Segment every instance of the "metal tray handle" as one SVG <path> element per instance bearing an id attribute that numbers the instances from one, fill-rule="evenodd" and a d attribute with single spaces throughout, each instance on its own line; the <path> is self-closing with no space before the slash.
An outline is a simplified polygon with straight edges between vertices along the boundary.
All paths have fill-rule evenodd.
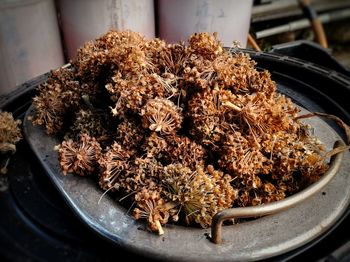
<path id="1" fill-rule="evenodd" d="M 211 241 L 216 244 L 220 244 L 222 241 L 222 223 L 228 219 L 237 218 L 242 218 L 257 217 L 271 214 L 279 212 L 290 208 L 310 197 L 321 190 L 334 177 L 340 168 L 343 157 L 344 152 L 340 152 L 335 155 L 331 157 L 330 164 L 328 169 L 326 173 L 316 182 L 310 186 L 303 190 L 285 199 L 267 204 L 257 206 L 234 208 L 226 209 L 219 212 L 213 217 L 211 228 Z M 334 149 L 340 147 L 344 146 L 344 143 L 339 140 L 334 143 Z"/>

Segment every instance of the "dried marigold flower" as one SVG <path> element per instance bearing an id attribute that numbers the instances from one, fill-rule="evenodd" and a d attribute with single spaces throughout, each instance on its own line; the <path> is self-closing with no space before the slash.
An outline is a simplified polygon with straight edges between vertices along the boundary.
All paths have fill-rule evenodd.
<path id="1" fill-rule="evenodd" d="M 67 175 L 67 173 L 74 173 L 78 175 L 83 176 L 88 174 L 92 174 L 96 169 L 97 163 L 101 156 L 101 148 L 99 144 L 94 137 L 92 138 L 86 134 L 82 134 L 78 142 L 74 142 L 71 140 L 63 141 L 59 149 L 59 162 L 64 175 Z"/>
<path id="2" fill-rule="evenodd" d="M 156 99 L 151 99 L 147 101 L 146 105 L 142 108 L 140 114 L 142 117 L 142 123 L 144 128 L 148 128 L 153 131 L 160 132 L 166 134 L 170 134 L 176 132 L 180 128 L 183 118 L 181 113 L 181 109 L 172 102 L 166 99 L 158 98 L 154 98 Z"/>

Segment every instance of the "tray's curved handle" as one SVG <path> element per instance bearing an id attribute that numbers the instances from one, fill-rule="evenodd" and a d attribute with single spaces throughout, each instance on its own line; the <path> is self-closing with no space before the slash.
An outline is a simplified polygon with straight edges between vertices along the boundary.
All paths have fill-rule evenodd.
<path id="1" fill-rule="evenodd" d="M 283 200 L 257 206 L 237 208 L 232 208 L 223 210 L 219 212 L 214 216 L 212 220 L 211 231 L 211 241 L 216 244 L 220 244 L 222 241 L 222 223 L 229 219 L 236 218 L 240 218 L 257 217 L 271 214 L 279 212 L 285 210 L 294 206 L 304 200 L 310 197 L 321 190 L 336 174 L 339 169 L 340 168 L 344 152 L 340 152 L 335 155 L 331 157 L 330 164 L 328 169 L 326 173 L 316 182 L 305 189 Z M 345 144 L 339 140 L 334 143 L 334 148 L 342 147 Z"/>

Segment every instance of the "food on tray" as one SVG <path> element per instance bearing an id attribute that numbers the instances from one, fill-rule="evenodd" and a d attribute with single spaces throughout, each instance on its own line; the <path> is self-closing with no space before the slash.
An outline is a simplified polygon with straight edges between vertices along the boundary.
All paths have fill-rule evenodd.
<path id="1" fill-rule="evenodd" d="M 162 234 L 165 223 L 173 223 L 206 227 L 210 226 L 212 218 L 218 211 L 228 208 L 258 205 L 283 199 L 299 191 L 320 178 L 327 168 L 324 148 L 319 140 L 311 134 L 310 128 L 296 119 L 298 110 L 288 98 L 278 93 L 268 71 L 259 71 L 250 57 L 237 49 L 227 50 L 223 48 L 216 34 L 196 33 L 189 38 L 188 43 L 169 44 L 159 39 L 147 40 L 135 32 L 110 31 L 93 42 L 87 42 L 79 51 L 71 66 L 53 71 L 47 82 L 40 86 L 33 103 L 36 109 L 33 122 L 46 128 L 47 134 L 56 136 L 64 140 L 59 148 L 59 160 L 63 174 L 71 173 L 82 176 L 93 176 L 104 191 L 116 191 L 127 208 L 132 208 L 135 219 L 145 219 L 150 230 Z"/>

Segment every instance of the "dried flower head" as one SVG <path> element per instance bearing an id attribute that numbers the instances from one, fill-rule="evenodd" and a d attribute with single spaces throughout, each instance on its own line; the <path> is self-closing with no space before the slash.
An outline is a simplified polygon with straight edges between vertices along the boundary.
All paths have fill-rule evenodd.
<path id="1" fill-rule="evenodd" d="M 134 32 L 128 31 L 121 32 L 113 30 L 110 30 L 104 35 L 97 39 L 95 43 L 91 41 L 86 43 L 81 49 L 79 49 L 76 57 L 72 62 L 77 71 L 77 75 L 82 78 L 89 81 L 95 81 L 102 77 L 105 77 L 112 74 L 114 70 L 118 69 L 124 71 L 132 70 L 136 72 L 142 70 L 147 64 L 147 58 L 141 48 L 141 45 L 146 41 L 140 35 Z"/>
<path id="2" fill-rule="evenodd" d="M 96 110 L 86 109 L 80 109 L 76 114 L 74 122 L 71 128 L 71 137 L 76 138 L 82 134 L 86 134 L 91 137 L 95 137 L 98 142 L 102 142 L 108 140 L 110 135 L 105 127 L 104 116 L 102 111 L 96 113 Z"/>
<path id="3" fill-rule="evenodd" d="M 159 177 L 159 173 L 163 167 L 155 158 L 146 156 L 147 157 L 136 157 L 130 164 L 129 172 L 125 173 L 125 175 L 120 177 L 120 183 L 122 186 L 124 191 L 128 193 L 133 192 L 137 192 L 143 188 L 152 189 L 157 188 L 159 183 L 158 179 Z"/>
<path id="4" fill-rule="evenodd" d="M 108 149 L 106 153 L 101 156 L 98 160 L 100 166 L 101 172 L 99 179 L 99 184 L 103 190 L 111 190 L 113 191 L 118 190 L 123 186 L 120 181 L 121 181 L 120 177 L 128 171 L 129 167 L 129 160 L 134 153 L 133 151 L 129 151 L 125 149 L 115 141 L 112 146 Z"/>
<path id="5" fill-rule="evenodd" d="M 196 33 L 189 38 L 187 47 L 184 43 L 169 44 L 159 39 L 147 40 L 135 32 L 110 30 L 94 42 L 87 42 L 79 51 L 70 68 L 53 70 L 47 82 L 39 87 L 38 94 L 33 101 L 36 111 L 33 123 L 46 127 L 47 133 L 76 138 L 80 136 L 79 141 L 67 140 L 61 144 L 59 159 L 64 174 L 71 172 L 81 175 L 99 172 L 99 183 L 102 189 L 116 191 L 125 194 L 136 204 L 134 215 L 136 219 L 145 218 L 150 230 L 161 234 L 163 225 L 169 220 L 181 224 L 197 224 L 208 228 L 214 215 L 224 208 L 258 205 L 282 199 L 300 190 L 319 179 L 327 168 L 325 150 L 320 142 L 308 132 L 309 128 L 298 121 L 298 108 L 286 97 L 277 93 L 276 85 L 268 71 L 258 71 L 254 60 L 247 54 L 233 50 L 228 51 L 223 48 L 216 34 Z M 103 154 L 98 141 L 104 147 Z"/>
<path id="6" fill-rule="evenodd" d="M 118 143 L 128 150 L 136 150 L 140 145 L 143 140 L 144 136 L 144 132 L 142 129 L 141 125 L 136 122 L 135 120 L 131 119 L 126 119 L 118 125 L 116 134 L 115 139 Z"/>
<path id="7" fill-rule="evenodd" d="M 161 226 L 167 223 L 169 218 L 169 214 L 168 210 L 169 208 L 164 200 L 160 197 L 160 192 L 156 191 L 150 191 L 145 188 L 135 195 L 135 200 L 137 207 L 133 210 L 133 214 L 136 219 L 146 219 L 147 223 L 148 229 L 154 232 L 158 232 L 159 235 L 162 235 L 164 232 Z"/>
<path id="8" fill-rule="evenodd" d="M 193 95 L 191 99 L 188 103 L 188 114 L 191 119 L 191 128 L 189 131 L 192 136 L 205 145 L 214 146 L 213 150 L 219 149 L 220 142 L 225 134 L 225 132 L 229 125 L 226 124 L 225 117 L 225 107 L 222 106 L 223 96 L 224 91 L 216 90 L 206 90 L 206 91 L 197 93 Z"/>
<path id="9" fill-rule="evenodd" d="M 21 124 L 21 120 L 14 120 L 12 113 L 6 112 L 0 110 L 0 144 L 6 143 L 15 144 L 22 138 L 21 132 L 19 126 Z"/>
<path id="10" fill-rule="evenodd" d="M 196 33 L 189 37 L 189 51 L 196 54 L 201 56 L 207 59 L 213 59 L 224 52 L 221 44 L 217 37 L 217 32 L 212 35 L 208 33 Z"/>
<path id="11" fill-rule="evenodd" d="M 63 141 L 59 149 L 59 162 L 64 175 L 67 175 L 67 173 L 73 173 L 82 176 L 86 175 L 91 174 L 95 171 L 97 166 L 97 162 L 101 156 L 101 148 L 99 144 L 96 139 L 91 137 L 86 134 L 82 134 L 79 141 L 75 142 L 72 140 Z"/>
<path id="12" fill-rule="evenodd" d="M 80 106 L 83 94 L 95 93 L 95 91 L 88 90 L 90 86 L 86 85 L 80 85 L 80 82 L 76 80 L 74 69 L 62 68 L 51 72 L 48 81 L 38 87 L 39 95 L 33 98 L 33 104 L 36 109 L 33 121 L 34 124 L 45 126 L 48 134 L 54 134 L 60 132 L 64 127 L 64 119 L 72 110 L 76 109 Z"/>
<path id="13" fill-rule="evenodd" d="M 172 102 L 166 99 L 158 98 L 154 98 L 156 99 L 151 99 L 147 101 L 146 105 L 141 109 L 142 123 L 144 128 L 148 128 L 153 131 L 160 132 L 164 134 L 170 134 L 176 132 L 180 128 L 183 118 L 181 113 L 181 109 Z"/>
<path id="14" fill-rule="evenodd" d="M 22 122 L 19 120 L 15 120 L 13 117 L 12 113 L 6 112 L 4 112 L 0 110 L 0 154 L 6 154 L 10 153 L 13 154 L 16 152 L 16 145 L 15 145 L 22 137 L 21 132 L 19 126 Z M 7 172 L 7 167 L 9 163 L 9 159 L 8 157 L 3 166 L 1 164 L 0 169 L 0 174 L 6 174 Z"/>
<path id="15" fill-rule="evenodd" d="M 161 138 L 163 137 L 158 136 L 156 132 L 151 132 L 150 136 L 146 137 L 144 144 L 142 145 L 142 149 L 146 152 L 147 156 L 151 156 L 154 157 L 158 160 L 164 159 L 168 151 L 168 144 L 166 140 L 167 139 Z"/>
<path id="16" fill-rule="evenodd" d="M 227 140 L 224 144 L 224 151 L 221 157 L 218 162 L 221 168 L 228 171 L 232 176 L 240 176 L 240 177 L 263 173 L 268 174 L 271 170 L 271 163 L 269 159 L 264 156 L 257 145 L 253 139 L 248 140 L 239 132 L 237 131 L 227 136 Z"/>
<path id="17" fill-rule="evenodd" d="M 236 197 L 236 192 L 230 185 L 230 179 L 221 172 L 214 170 L 212 166 L 208 167 L 207 169 L 209 173 L 205 172 L 203 168 L 199 167 L 194 171 L 179 164 L 169 165 L 164 168 L 164 172 L 161 176 L 163 187 L 163 193 L 167 199 L 180 205 L 180 209 L 185 213 L 185 219 L 188 224 L 197 223 L 205 228 L 210 226 L 212 218 L 218 211 L 231 206 L 233 201 Z"/>
<path id="18" fill-rule="evenodd" d="M 172 135 L 166 137 L 166 139 L 168 146 L 167 150 L 166 150 L 164 158 L 165 162 L 170 163 L 181 163 L 183 166 L 193 168 L 191 169 L 196 169 L 196 166 L 200 165 L 204 165 L 205 160 L 207 156 L 207 152 L 206 152 L 205 148 L 188 138 L 189 137 L 183 136 Z"/>
<path id="19" fill-rule="evenodd" d="M 115 102 L 115 106 L 112 109 L 112 114 L 121 118 L 125 118 L 128 113 L 139 113 L 141 109 L 149 99 L 152 99 L 156 97 L 164 97 L 167 93 L 167 87 L 164 83 L 160 81 L 161 77 L 157 75 L 153 74 L 144 74 L 146 75 L 135 74 L 125 77 L 119 72 L 112 77 L 113 83 L 107 83 L 106 88 L 111 95 L 112 100 Z"/>
<path id="20" fill-rule="evenodd" d="M 170 73 L 176 76 L 180 75 L 182 72 L 186 64 L 188 58 L 189 52 L 187 52 L 186 46 L 182 43 L 179 43 L 175 44 L 171 44 L 169 45 L 160 52 L 159 53 L 159 64 L 161 67 L 162 71 Z"/>

